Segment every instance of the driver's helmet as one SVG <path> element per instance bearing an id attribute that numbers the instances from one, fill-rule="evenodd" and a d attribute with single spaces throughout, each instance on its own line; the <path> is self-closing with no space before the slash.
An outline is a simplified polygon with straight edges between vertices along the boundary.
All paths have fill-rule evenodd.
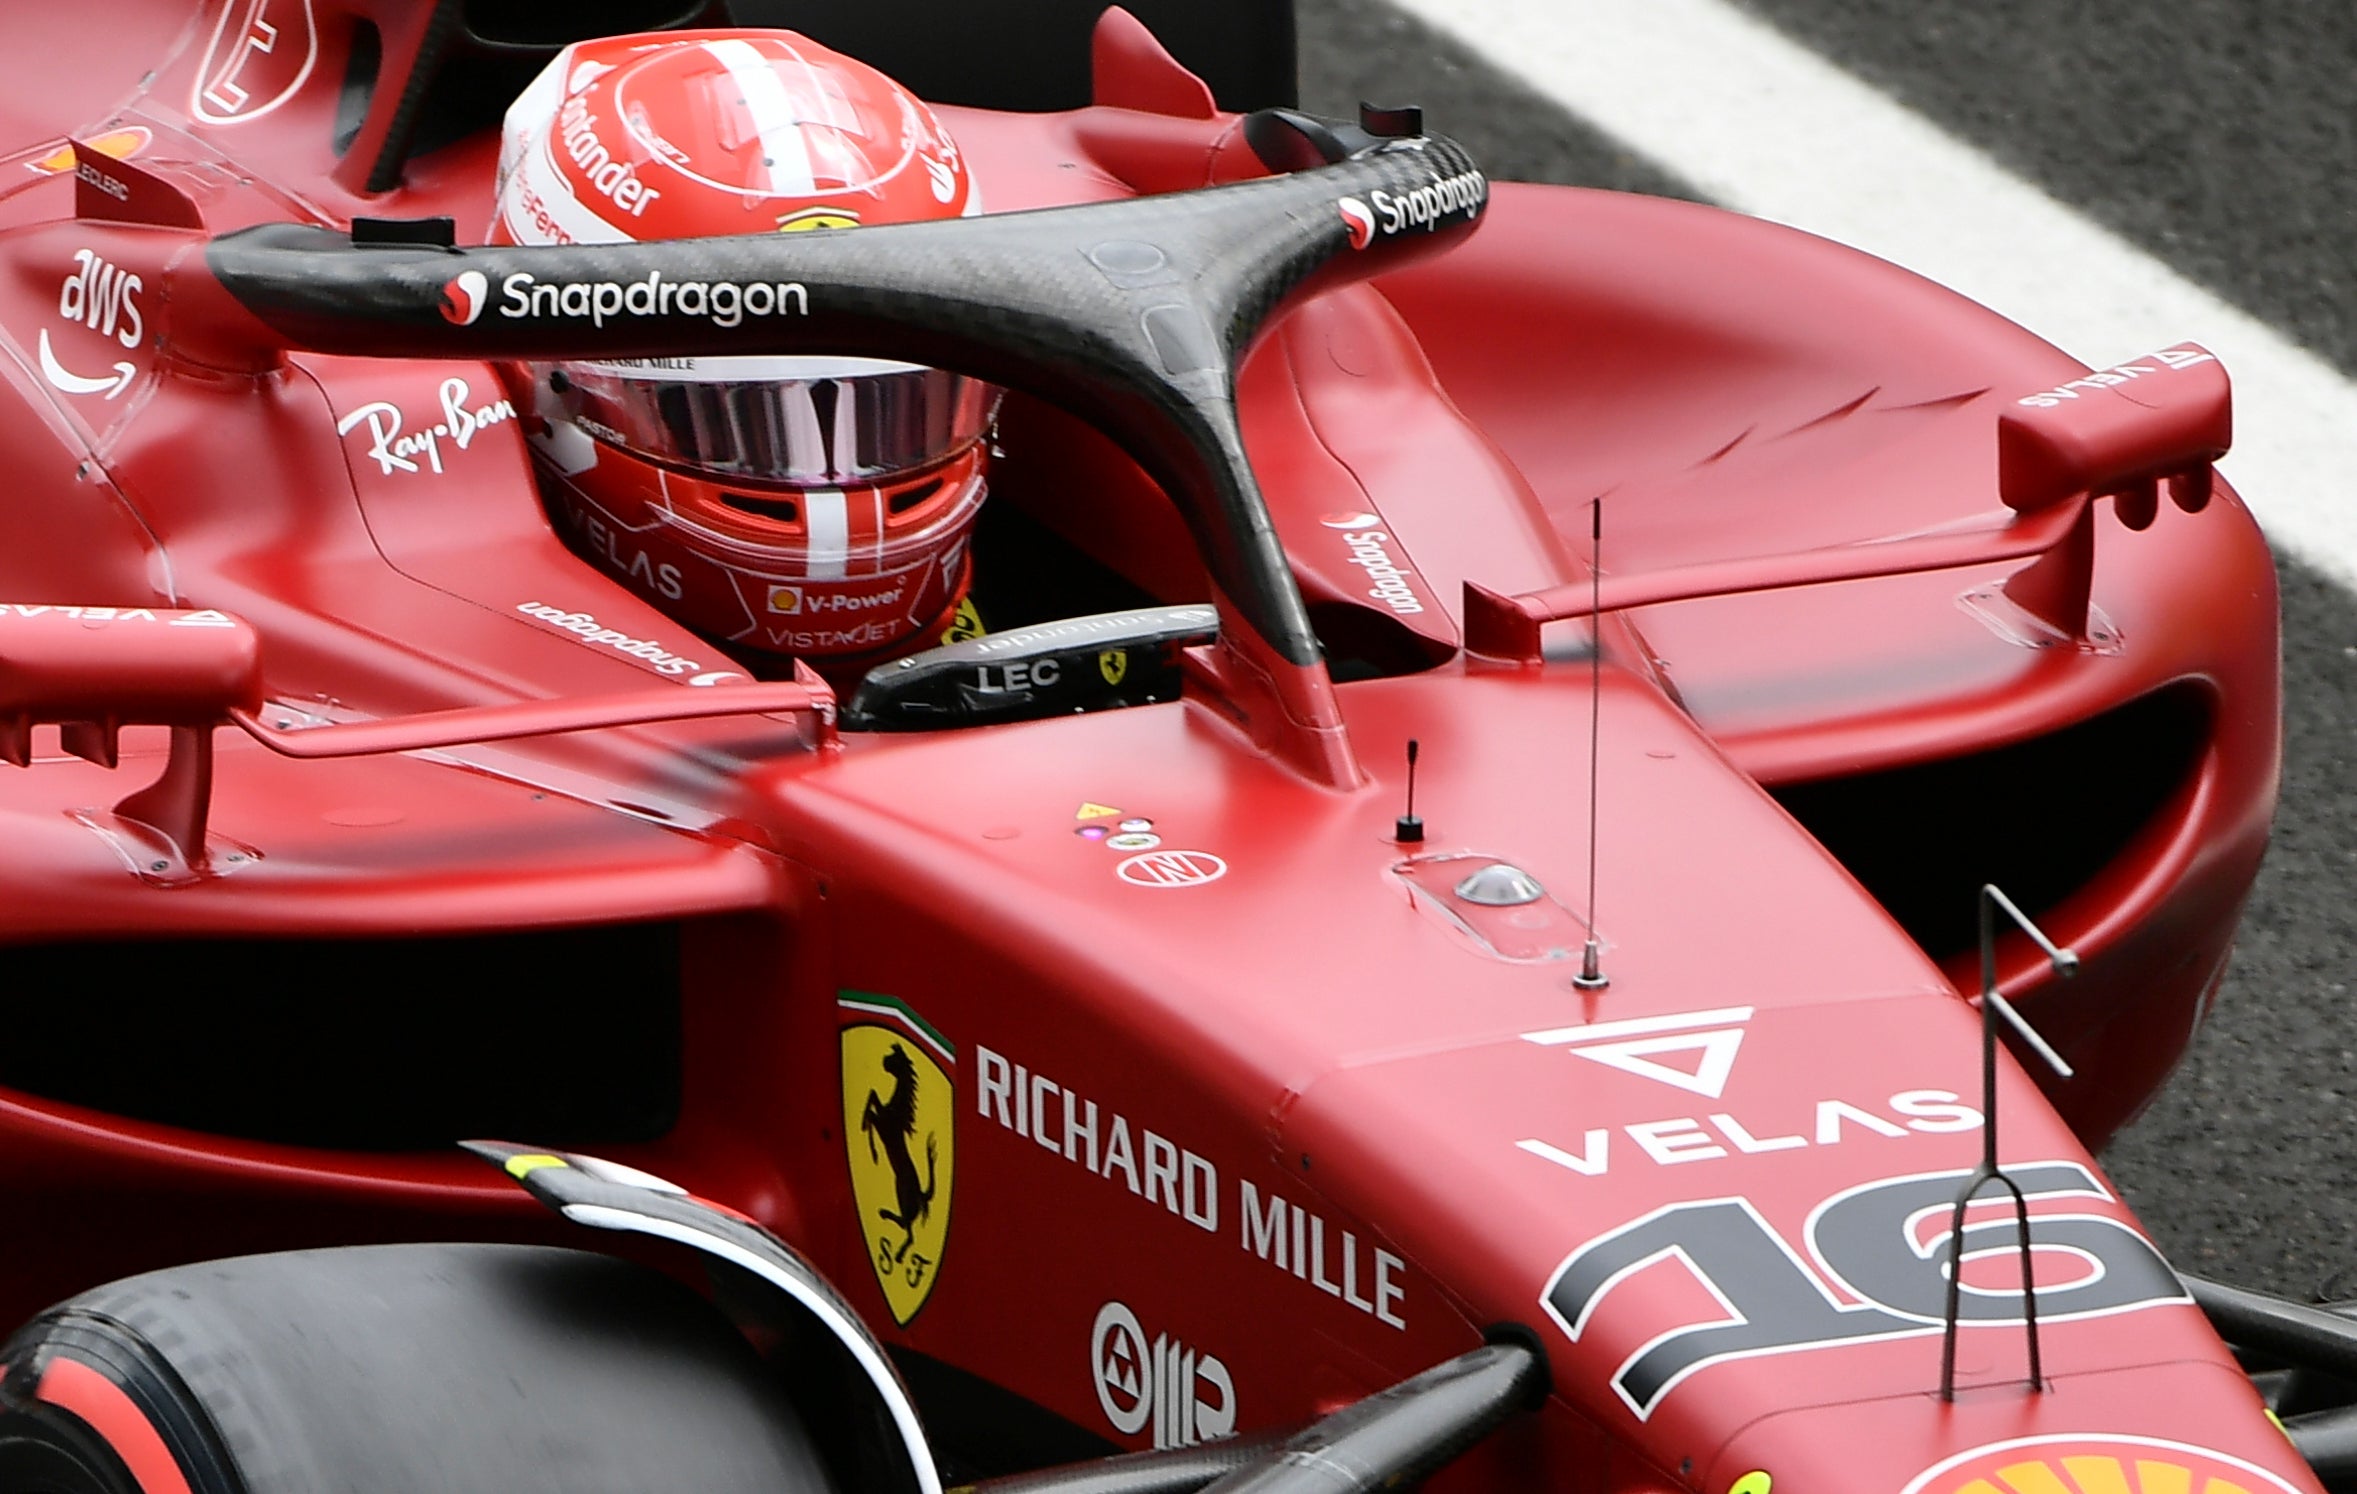
<path id="1" fill-rule="evenodd" d="M 970 582 L 969 535 L 985 492 L 980 447 L 998 401 L 995 387 L 941 370 L 867 357 L 738 356 L 584 361 L 530 366 L 533 438 L 567 544 L 695 630 L 757 650 L 850 670 L 943 633 Z M 566 47 L 506 113 L 493 242 L 544 245 L 827 230 L 973 214 L 980 204 L 960 153 L 930 108 L 875 69 L 784 30 L 727 29 L 612 37 Z M 664 278 L 673 309 L 727 324 L 804 315 L 807 292 L 799 283 L 700 283 L 686 274 Z"/>

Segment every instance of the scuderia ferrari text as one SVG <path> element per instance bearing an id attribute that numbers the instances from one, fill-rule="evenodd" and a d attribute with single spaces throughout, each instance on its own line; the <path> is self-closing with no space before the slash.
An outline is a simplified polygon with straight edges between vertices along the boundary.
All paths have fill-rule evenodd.
<path id="1" fill-rule="evenodd" d="M 976 1108 L 986 1120 L 1035 1142 L 1051 1154 L 1081 1166 L 1210 1233 L 1221 1233 L 1223 1184 L 1217 1166 L 1207 1158 L 1086 1099 L 1049 1078 L 977 1044 Z M 1237 1178 L 1231 1220 L 1238 1246 L 1257 1258 L 1396 1329 L 1403 1329 L 1404 1259 L 1274 1192 Z"/>

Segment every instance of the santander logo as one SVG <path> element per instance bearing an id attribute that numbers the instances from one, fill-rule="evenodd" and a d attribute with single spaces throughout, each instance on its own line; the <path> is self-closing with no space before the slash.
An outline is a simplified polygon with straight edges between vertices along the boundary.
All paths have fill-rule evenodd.
<path id="1" fill-rule="evenodd" d="M 475 324 L 487 302 L 488 286 L 485 274 L 477 270 L 467 270 L 450 280 L 444 287 L 440 310 L 443 317 L 453 324 L 465 326 Z"/>
<path id="2" fill-rule="evenodd" d="M 1364 249 L 1371 240 L 1374 230 L 1374 218 L 1367 205 L 1355 197 L 1345 196 L 1337 200 L 1338 211 L 1348 230 L 1350 246 L 1355 250 Z"/>
<path id="3" fill-rule="evenodd" d="M 1340 530 L 1357 530 L 1375 527 L 1381 523 L 1379 516 L 1370 512 L 1323 514 L 1318 522 L 1324 527 Z"/>

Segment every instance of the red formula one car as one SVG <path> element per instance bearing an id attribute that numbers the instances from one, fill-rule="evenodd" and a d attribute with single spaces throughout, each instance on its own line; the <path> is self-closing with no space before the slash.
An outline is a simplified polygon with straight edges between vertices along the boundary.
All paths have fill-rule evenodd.
<path id="1" fill-rule="evenodd" d="M 676 242 L 483 247 L 497 118 L 450 102 L 576 38 L 526 8 L 311 0 L 114 1 L 15 13 L 1 165 L 0 832 L 0 1194 L 7 1202 L 0 1490 L 767 1489 L 1359 1490 L 1397 1485 L 1738 1494 L 2270 1494 L 2350 1478 L 2357 1449 L 2331 1393 L 2357 1366 L 2344 1321 L 2175 1276 L 2090 1157 L 2162 1082 L 2214 991 L 2272 813 L 2278 747 L 2274 575 L 2256 526 L 2209 466 L 2229 441 L 2226 375 L 2191 342 L 2095 371 L 1937 286 L 1811 237 L 1684 203 L 1498 183 L 1410 111 L 1233 114 L 1119 12 L 1096 31 L 1094 105 L 1045 115 L 941 109 L 992 211 L 947 222 Z M 976 552 L 1024 596 L 1011 624 L 840 679 L 689 630 L 633 586 L 635 532 L 555 524 L 520 363 L 754 354 L 898 357 L 1006 386 Z"/>

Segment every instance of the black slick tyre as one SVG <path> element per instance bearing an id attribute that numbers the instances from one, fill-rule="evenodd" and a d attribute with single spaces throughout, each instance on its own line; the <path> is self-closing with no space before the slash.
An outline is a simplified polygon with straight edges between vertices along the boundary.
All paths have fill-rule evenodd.
<path id="1" fill-rule="evenodd" d="M 831 1494 L 833 1486 L 807 1431 L 750 1345 L 700 1298 L 664 1276 L 602 1256 L 533 1246 L 445 1244 L 388 1246 L 249 1257 L 174 1268 L 104 1286 L 48 1310 L 0 1348 L 0 1494 L 417 1494 L 480 1490 L 517 1494 L 612 1494 L 690 1488 L 701 1494 Z"/>

